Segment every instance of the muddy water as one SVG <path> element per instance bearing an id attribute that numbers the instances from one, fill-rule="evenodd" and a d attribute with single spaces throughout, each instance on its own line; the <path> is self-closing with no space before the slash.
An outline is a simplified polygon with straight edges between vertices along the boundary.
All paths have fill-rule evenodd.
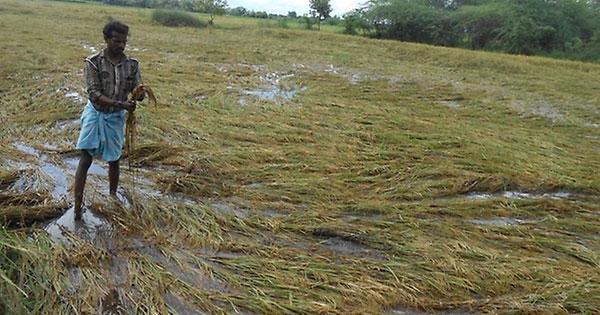
<path id="1" fill-rule="evenodd" d="M 505 191 L 505 192 L 493 194 L 489 193 L 469 193 L 466 197 L 470 199 L 489 199 L 498 197 L 502 197 L 512 199 L 541 199 L 545 198 L 550 199 L 573 199 L 570 193 L 566 192 L 557 192 L 537 194 L 515 191 Z"/>
<path id="2" fill-rule="evenodd" d="M 292 100 L 296 94 L 306 89 L 305 87 L 301 87 L 296 84 L 292 84 L 291 86 L 286 86 L 282 81 L 288 80 L 294 77 L 294 74 L 281 74 L 273 72 L 260 77 L 260 81 L 264 83 L 265 86 L 261 88 L 251 89 L 240 89 L 239 91 L 243 94 L 256 97 L 261 100 L 267 100 L 272 101 L 278 104 L 282 100 Z M 243 97 L 238 100 L 241 105 L 245 105 L 248 101 Z"/>
<path id="3" fill-rule="evenodd" d="M 52 238 L 58 241 L 67 242 L 67 237 L 65 236 L 63 231 L 67 230 L 86 240 L 94 241 L 101 231 L 113 230 L 113 226 L 105 219 L 100 215 L 89 209 L 85 210 L 82 216 L 82 220 L 74 220 L 74 209 L 72 207 L 64 213 L 61 217 L 53 220 L 45 225 L 44 230 L 50 234 Z"/>
<path id="4" fill-rule="evenodd" d="M 132 307 L 125 301 L 127 283 L 132 281 L 127 270 L 127 260 L 118 255 L 129 252 L 147 257 L 155 263 L 168 270 L 182 282 L 190 286 L 234 294 L 227 284 L 219 282 L 206 274 L 201 265 L 212 263 L 210 259 L 206 260 L 201 257 L 220 257 L 228 253 L 208 253 L 201 249 L 197 250 L 182 248 L 171 253 L 176 260 L 156 249 L 150 244 L 135 238 L 119 238 L 115 231 L 115 227 L 101 215 L 88 208 L 84 213 L 82 221 L 75 221 L 72 207 L 61 216 L 47 223 L 43 228 L 58 242 L 68 243 L 67 233 L 71 233 L 98 246 L 103 247 L 114 256 L 110 263 L 111 272 L 108 279 L 113 287 L 101 300 L 102 313 L 111 314 L 123 313 Z M 19 143 L 14 143 L 18 149 L 37 158 L 37 165 L 22 163 L 19 167 L 39 169 L 48 177 L 53 199 L 69 201 L 71 197 L 69 191 L 78 162 L 78 158 L 55 156 L 43 153 L 36 149 Z M 374 260 L 384 259 L 385 255 L 363 244 L 360 235 L 344 234 L 326 230 L 314 231 L 312 236 L 318 241 L 320 250 L 324 252 L 332 252 L 344 256 L 362 257 Z M 518 199 L 537 199 L 541 198 L 579 200 L 577 195 L 567 192 L 559 192 L 540 194 L 525 193 L 513 191 L 494 194 L 486 193 L 475 193 L 455 197 L 470 199 L 505 198 Z M 251 208 L 239 207 L 243 200 L 214 200 L 209 203 L 210 208 L 221 215 L 246 218 L 255 211 Z M 196 314 L 197 310 L 182 297 L 170 292 L 165 292 L 162 298 L 169 307 L 182 314 Z M 88 182 L 88 186 L 93 194 L 99 194 L 91 187 L 98 187 L 107 191 L 106 182 L 107 170 L 94 162 L 89 172 Z M 511 226 L 536 222 L 517 218 L 502 217 L 491 219 L 475 219 L 467 221 L 473 224 L 489 226 Z M 152 189 L 154 183 L 149 179 L 142 177 L 136 181 L 144 185 L 144 193 L 153 196 L 161 193 Z M 425 314 L 400 306 L 386 310 L 385 314 L 403 314 L 416 315 Z M 293 240 L 294 244 L 287 244 L 285 246 L 311 248 L 314 244 L 305 240 Z M 284 245 L 287 241 L 274 235 L 268 235 L 268 239 Z M 276 217 L 282 214 L 265 210 L 261 213 L 266 217 Z M 122 204 L 127 205 L 127 197 L 121 190 L 118 197 Z M 193 200 L 186 200 L 190 203 L 197 203 Z M 445 314 L 463 314 L 459 312 Z"/>
<path id="5" fill-rule="evenodd" d="M 56 202 L 69 202 L 72 198 L 70 195 L 69 188 L 73 181 L 73 176 L 79 161 L 77 158 L 69 158 L 54 160 L 33 147 L 27 146 L 21 143 L 12 144 L 20 151 L 33 156 L 37 159 L 39 165 L 32 165 L 24 164 L 20 166 L 22 167 L 42 170 L 40 171 L 50 179 L 47 183 L 39 183 L 39 185 L 47 187 L 51 192 L 52 200 Z M 86 240 L 92 241 L 96 239 L 101 231 L 112 230 L 113 226 L 105 219 L 100 215 L 89 209 L 83 212 L 83 220 L 74 220 L 74 210 L 72 206 L 61 216 L 51 221 L 44 225 L 44 230 L 49 233 L 51 237 L 60 242 L 67 242 L 66 231 L 73 233 Z M 92 174 L 105 177 L 109 174 L 105 169 L 96 164 L 92 164 L 89 170 L 88 174 Z"/>
<path id="6" fill-rule="evenodd" d="M 71 199 L 69 188 L 73 181 L 73 176 L 79 161 L 78 157 L 70 157 L 52 158 L 36 149 L 21 143 L 13 143 L 15 147 L 25 153 L 36 157 L 39 165 L 29 165 L 22 163 L 19 167 L 39 169 L 51 180 L 44 185 L 51 191 L 52 199 L 58 202 L 64 201 L 68 203 Z M 62 242 L 67 240 L 63 231 L 69 231 L 87 240 L 94 241 L 103 234 L 98 232 L 111 230 L 115 228 L 104 218 L 88 208 L 83 215 L 83 221 L 77 223 L 74 219 L 73 208 L 69 208 L 62 216 L 47 223 L 43 228 L 55 239 Z M 456 198 L 479 199 L 506 198 L 513 199 L 542 199 L 581 200 L 580 196 L 566 192 L 555 192 L 538 194 L 514 191 L 507 191 L 499 193 L 471 193 Z M 329 237 L 322 240 L 322 245 L 344 255 L 356 254 L 365 251 L 358 242 L 338 237 Z M 108 174 L 107 170 L 95 161 L 90 168 L 88 174 L 96 176 L 88 176 L 88 187 L 103 190 L 108 190 L 106 178 Z M 211 208 L 221 215 L 233 215 L 244 218 L 248 216 L 249 209 L 241 208 L 223 200 L 210 203 Z M 490 219 L 474 219 L 467 222 L 479 225 L 502 226 L 511 226 L 532 223 L 524 219 L 516 218 L 501 217 Z M 148 194 L 154 196 L 162 194 L 157 191 L 152 191 L 153 184 L 151 180 L 144 178 L 137 178 L 136 182 L 145 184 L 148 188 Z M 131 207 L 125 194 L 120 188 L 117 198 L 126 209 Z M 263 80 L 278 83 L 282 78 L 274 74 Z M 263 215 L 270 217 L 269 213 L 263 210 Z"/>

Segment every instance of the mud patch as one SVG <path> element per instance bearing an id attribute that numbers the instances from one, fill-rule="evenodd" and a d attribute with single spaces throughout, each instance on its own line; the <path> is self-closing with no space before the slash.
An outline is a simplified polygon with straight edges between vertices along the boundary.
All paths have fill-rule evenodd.
<path id="1" fill-rule="evenodd" d="M 210 204 L 210 208 L 220 215 L 225 216 L 233 216 L 241 218 L 247 218 L 250 211 L 249 209 L 236 207 L 235 205 L 225 202 L 214 202 Z"/>
<path id="2" fill-rule="evenodd" d="M 185 299 L 178 295 L 171 292 L 167 292 L 162 295 L 163 302 L 170 308 L 175 311 L 176 314 L 181 314 L 200 315 L 205 313 L 198 311 L 196 306 L 189 304 Z"/>
<path id="3" fill-rule="evenodd" d="M 228 285 L 213 277 L 203 269 L 203 265 L 209 265 L 212 263 L 202 257 L 203 253 L 181 250 L 159 251 L 153 246 L 139 239 L 131 239 L 135 243 L 134 247 L 128 248 L 131 250 L 135 249 L 142 255 L 147 257 L 171 273 L 180 281 L 192 287 L 203 289 L 208 291 L 225 292 L 230 292 Z"/>
<path id="4" fill-rule="evenodd" d="M 334 231 L 326 228 L 313 230 L 312 235 L 317 238 L 320 239 L 319 244 L 341 256 L 351 256 L 378 260 L 382 260 L 384 257 L 378 250 L 374 249 L 367 245 L 367 237 L 363 235 L 359 235 Z"/>
<path id="5" fill-rule="evenodd" d="M 123 307 L 123 302 L 118 290 L 116 289 L 112 289 L 107 293 L 101 301 L 102 314 L 105 315 L 128 314 L 130 313 Z"/>

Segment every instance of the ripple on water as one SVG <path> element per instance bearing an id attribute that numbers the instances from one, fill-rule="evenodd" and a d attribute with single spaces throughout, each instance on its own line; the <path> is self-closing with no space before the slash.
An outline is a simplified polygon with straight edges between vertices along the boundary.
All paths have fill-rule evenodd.
<path id="1" fill-rule="evenodd" d="M 90 241 L 95 240 L 100 231 L 112 230 L 113 228 L 112 224 L 110 223 L 100 215 L 89 209 L 85 210 L 82 216 L 82 220 L 75 220 L 73 206 L 60 217 L 49 222 L 44 228 L 45 231 L 49 233 L 52 238 L 59 242 L 63 242 L 68 243 L 68 239 L 63 232 L 65 230 L 74 233 L 82 238 Z"/>

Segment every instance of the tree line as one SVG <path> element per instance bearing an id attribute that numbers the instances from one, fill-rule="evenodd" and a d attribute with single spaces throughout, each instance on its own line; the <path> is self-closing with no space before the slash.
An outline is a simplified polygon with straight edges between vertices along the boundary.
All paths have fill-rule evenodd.
<path id="1" fill-rule="evenodd" d="M 223 14 L 227 13 L 228 6 L 226 0 L 87 0 L 93 2 L 100 2 L 111 5 L 128 6 L 147 8 L 174 9 L 177 9 L 194 12 L 216 14 Z"/>
<path id="2" fill-rule="evenodd" d="M 590 61 L 600 62 L 600 0 L 405 0 L 369 0 L 365 6 L 344 15 L 344 32 L 351 34 L 362 34 L 373 37 L 443 46 L 495 51 L 527 55 L 542 55 Z"/>
<path id="3" fill-rule="evenodd" d="M 226 14 L 258 18 L 299 19 L 309 27 L 316 22 L 319 26 L 322 21 L 343 25 L 343 33 L 450 47 L 457 47 L 529 55 L 541 55 L 587 61 L 600 62 L 600 0 L 369 0 L 359 8 L 345 14 L 342 18 L 330 16 L 331 11 L 330 0 L 306 0 L 310 7 L 310 15 L 298 16 L 293 10 L 286 16 L 248 10 L 242 7 L 229 8 L 226 0 L 90 0 L 107 4 L 155 8 L 180 9 L 188 11 L 215 14 Z"/>

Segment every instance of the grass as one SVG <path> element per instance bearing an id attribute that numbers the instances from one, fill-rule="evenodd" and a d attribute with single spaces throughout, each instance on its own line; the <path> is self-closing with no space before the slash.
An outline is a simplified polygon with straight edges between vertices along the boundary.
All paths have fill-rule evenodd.
<path id="1" fill-rule="evenodd" d="M 0 313 L 200 313 L 219 314 L 376 314 L 412 311 L 425 313 L 590 314 L 600 312 L 599 256 L 600 162 L 598 65 L 541 58 L 503 55 L 345 36 L 326 29 L 320 32 L 267 26 L 251 19 L 217 17 L 214 29 L 168 28 L 152 23 L 149 10 L 61 2 L 0 0 L 1 51 L 0 56 L 0 214 L 3 226 L 0 230 Z M 101 29 L 109 17 L 129 23 L 132 34 L 126 51 L 141 61 L 144 82 L 151 86 L 160 103 L 156 108 L 144 100 L 136 114 L 136 148 L 124 158 L 134 166 L 134 172 L 122 167 L 122 194 L 129 202 L 121 204 L 108 199 L 106 176 L 90 175 L 85 196 L 87 207 L 109 222 L 93 239 L 65 228 L 66 245 L 55 241 L 44 229 L 47 218 L 61 216 L 72 200 L 54 197 L 71 184 L 75 169 L 68 161 L 74 157 L 83 95 L 82 58 L 103 46 Z M 67 187 L 52 175 L 64 169 Z"/>

